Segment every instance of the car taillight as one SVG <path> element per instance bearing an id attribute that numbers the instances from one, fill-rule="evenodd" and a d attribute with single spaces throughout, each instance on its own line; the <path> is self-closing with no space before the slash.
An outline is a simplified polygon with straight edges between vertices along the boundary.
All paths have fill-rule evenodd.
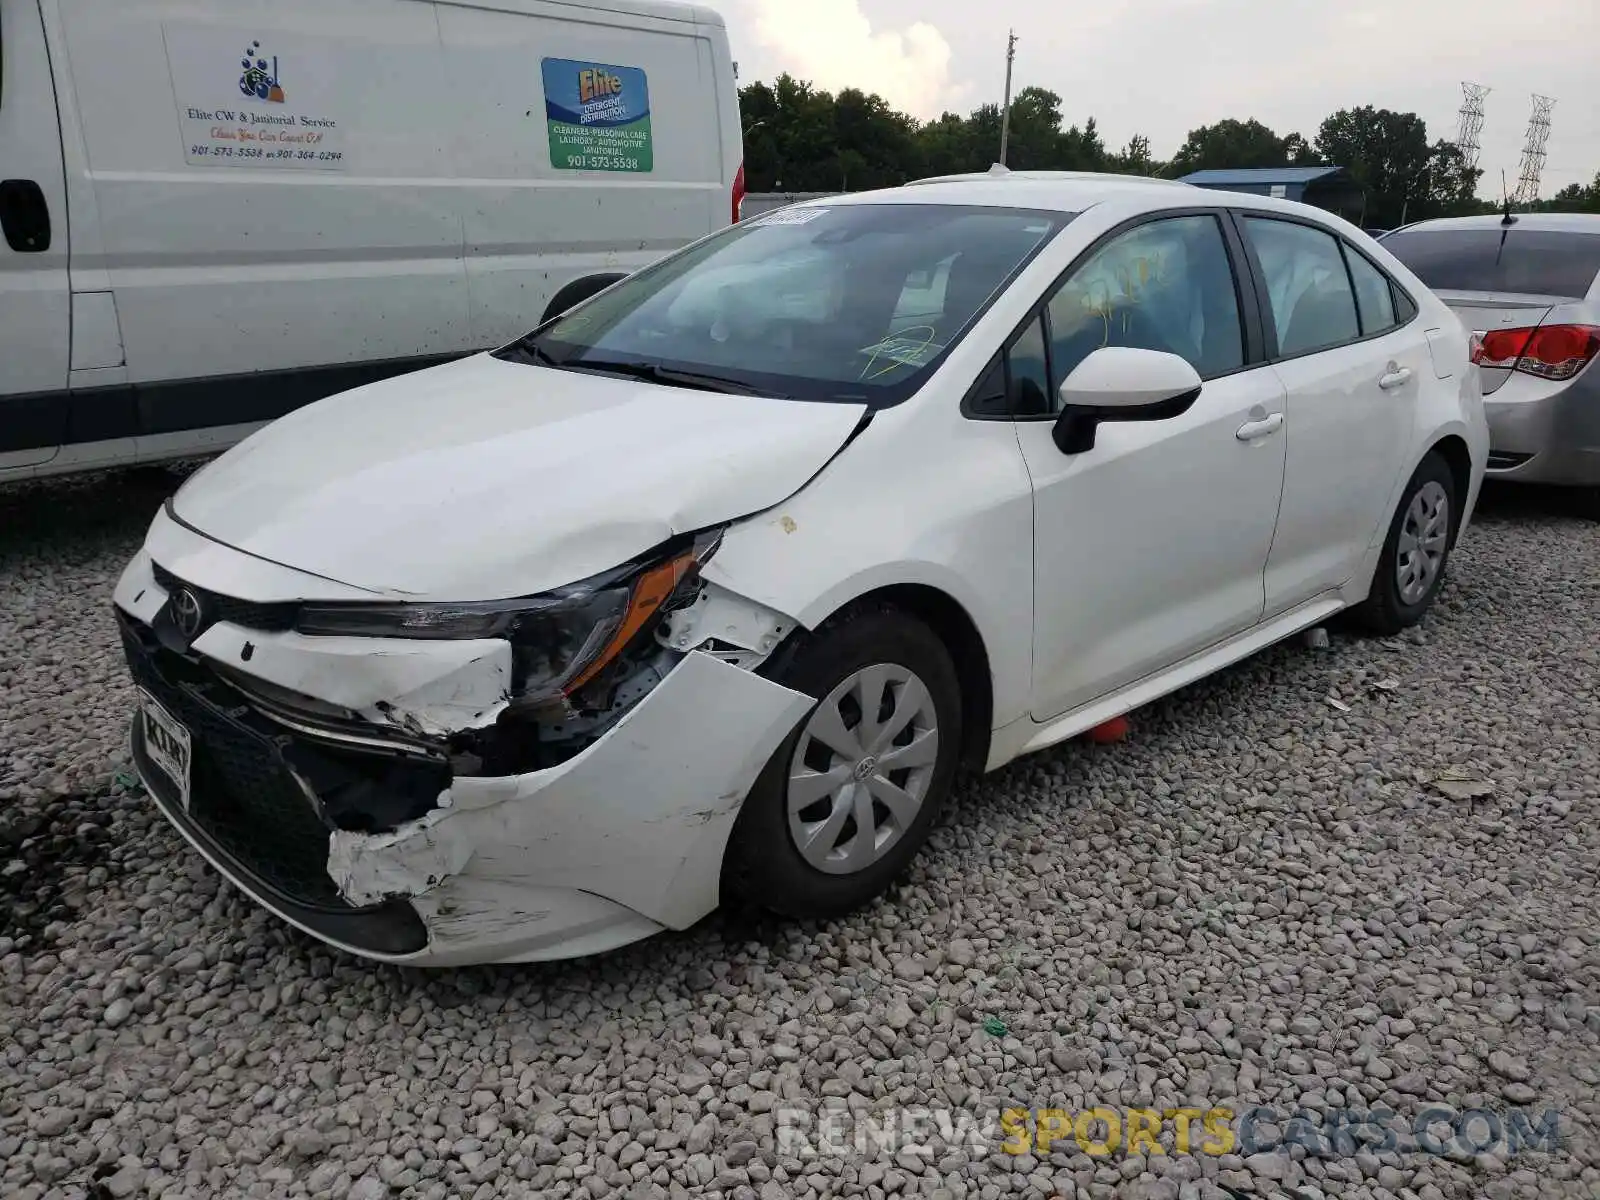
<path id="1" fill-rule="evenodd" d="M 741 162 L 736 174 L 732 191 L 732 222 L 737 223 L 741 220 L 742 208 L 746 195 L 746 178 L 744 166 Z"/>
<path id="2" fill-rule="evenodd" d="M 1600 351 L 1600 327 L 1572 324 L 1560 324 L 1533 328 L 1499 329 L 1473 335 L 1472 361 L 1482 367 L 1516 370 L 1542 378 L 1557 381 L 1569 379 L 1579 373 Z"/>

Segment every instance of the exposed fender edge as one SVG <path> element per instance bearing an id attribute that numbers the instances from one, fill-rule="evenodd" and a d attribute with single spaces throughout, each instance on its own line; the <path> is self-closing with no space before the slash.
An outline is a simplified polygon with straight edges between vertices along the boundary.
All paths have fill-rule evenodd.
<path id="1" fill-rule="evenodd" d="M 700 650 L 722 661 L 748 670 L 757 667 L 799 624 L 793 617 L 740 595 L 720 584 L 707 580 L 694 604 L 670 615 L 659 640 L 678 651 Z"/>

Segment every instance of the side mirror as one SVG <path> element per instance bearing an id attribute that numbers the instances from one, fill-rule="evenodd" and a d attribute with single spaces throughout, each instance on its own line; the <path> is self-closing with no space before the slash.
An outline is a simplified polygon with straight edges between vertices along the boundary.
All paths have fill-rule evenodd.
<path id="1" fill-rule="evenodd" d="M 1191 364 L 1173 353 L 1126 347 L 1101 347 L 1084 358 L 1062 383 L 1059 393 L 1062 408 L 1053 430 L 1053 439 L 1063 454 L 1079 454 L 1094 448 L 1097 426 L 1103 422 L 1166 420 L 1180 415 L 1190 408 L 1202 390 L 1202 381 Z"/>

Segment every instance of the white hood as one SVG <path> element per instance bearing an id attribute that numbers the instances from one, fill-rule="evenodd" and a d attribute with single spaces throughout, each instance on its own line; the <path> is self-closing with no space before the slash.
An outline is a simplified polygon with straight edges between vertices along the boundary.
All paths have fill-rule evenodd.
<path id="1" fill-rule="evenodd" d="M 239 444 L 192 479 L 174 498 L 175 515 L 204 535 L 253 555 L 375 592 L 440 599 L 497 599 L 547 590 L 604 571 L 673 536 L 760 511 L 791 496 L 836 453 L 862 418 L 864 406 L 718 394 L 508 362 L 483 354 L 336 395 L 287 415 Z"/>

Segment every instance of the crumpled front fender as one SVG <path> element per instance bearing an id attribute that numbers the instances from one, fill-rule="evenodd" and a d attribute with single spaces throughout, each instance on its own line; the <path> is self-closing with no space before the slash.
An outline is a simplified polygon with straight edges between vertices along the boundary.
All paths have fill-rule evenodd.
<path id="1" fill-rule="evenodd" d="M 738 811 L 763 767 L 814 702 L 812 698 L 699 651 L 688 654 L 656 688 L 592 745 L 560 765 L 518 777 L 456 779 L 436 811 L 385 834 L 334 833 L 330 838 L 329 873 L 352 904 L 370 904 L 388 896 L 427 897 L 426 910 L 448 913 L 489 884 L 573 889 L 607 898 L 667 927 L 684 928 L 713 911 L 719 900 L 721 860 Z"/>

